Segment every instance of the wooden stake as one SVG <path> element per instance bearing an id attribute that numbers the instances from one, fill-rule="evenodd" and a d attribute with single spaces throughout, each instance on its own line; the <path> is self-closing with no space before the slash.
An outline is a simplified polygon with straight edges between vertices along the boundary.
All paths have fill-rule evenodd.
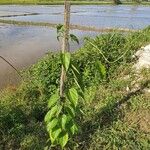
<path id="1" fill-rule="evenodd" d="M 69 51 L 69 36 L 70 22 L 70 2 L 69 4 L 68 0 L 65 0 L 65 4 L 64 17 L 64 35 L 62 47 L 62 53 L 66 52 L 64 51 Z"/>
<path id="2" fill-rule="evenodd" d="M 62 53 L 65 53 L 66 51 L 69 52 L 69 36 L 70 20 L 70 2 L 69 4 L 68 0 L 65 0 L 64 5 L 65 5 L 64 16 L 64 33 L 62 45 Z M 62 68 L 60 80 L 60 97 L 63 101 L 64 97 L 65 86 L 66 74 L 65 69 L 62 64 Z"/>

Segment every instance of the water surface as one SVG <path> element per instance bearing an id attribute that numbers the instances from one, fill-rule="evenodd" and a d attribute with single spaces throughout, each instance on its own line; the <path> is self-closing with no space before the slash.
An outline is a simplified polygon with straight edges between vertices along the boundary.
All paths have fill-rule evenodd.
<path id="1" fill-rule="evenodd" d="M 74 6 L 74 4 L 71 8 L 71 23 L 74 24 L 89 26 L 102 27 L 121 27 L 139 29 L 143 28 L 150 24 L 150 7 L 148 6 L 128 6 L 124 5 L 114 6 L 104 6 L 106 5 L 98 6 L 94 5 L 90 6 Z M 4 19 L 9 19 L 21 21 L 27 21 L 42 22 L 59 23 L 63 23 L 63 6 L 15 6 L 10 5 L 12 6 L 0 6 L 0 12 L 3 12 L 0 16 L 4 16 L 4 11 L 8 16 L 8 13 L 12 12 L 12 15 L 17 13 L 18 15 L 20 12 L 20 16 L 12 17 L 0 17 Z M 28 13 L 30 14 L 35 13 L 39 15 L 32 15 L 22 16 L 22 13 L 26 14 Z"/>
<path id="2" fill-rule="evenodd" d="M 20 27 L 12 25 L 10 25 L 0 24 L 0 55 L 4 57 L 6 59 L 18 69 L 22 69 L 34 63 L 40 58 L 48 52 L 51 51 L 59 51 L 61 47 L 59 41 L 58 43 L 57 38 L 56 32 L 55 30 L 51 28 L 41 27 Z M 4 85 L 17 83 L 16 82 L 18 81 L 18 76 L 12 68 L 5 62 L 1 59 L 0 60 L 0 87 L 3 87 Z M 79 37 L 80 43 L 79 45 L 75 43 L 72 43 L 70 47 L 72 51 L 73 50 L 80 48 L 83 43 L 83 40 L 85 36 L 90 36 L 92 37 L 97 35 L 99 33 L 91 32 L 83 32 L 76 30 L 74 30 L 70 32 L 75 34 Z"/>

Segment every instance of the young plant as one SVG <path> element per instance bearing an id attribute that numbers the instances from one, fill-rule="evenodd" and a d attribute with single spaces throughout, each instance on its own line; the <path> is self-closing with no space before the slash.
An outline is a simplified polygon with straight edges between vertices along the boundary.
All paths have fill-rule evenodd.
<path id="1" fill-rule="evenodd" d="M 77 37 L 73 34 L 69 34 L 70 9 L 70 5 L 65 0 L 65 15 L 64 19 L 65 21 L 65 25 L 58 25 L 57 28 L 57 37 L 58 41 L 61 37 L 63 40 L 62 46 L 62 50 L 60 56 L 60 57 L 62 68 L 60 80 L 60 85 L 59 90 L 57 90 L 55 94 L 49 99 L 48 103 L 48 107 L 49 111 L 47 113 L 45 117 L 45 121 L 47 129 L 50 139 L 51 143 L 51 147 L 53 146 L 60 145 L 63 150 L 69 140 L 69 138 L 73 137 L 74 134 L 78 133 L 78 126 L 76 120 L 76 119 L 80 112 L 80 110 L 78 106 L 79 102 L 79 97 L 84 98 L 83 94 L 84 92 L 84 88 L 81 79 L 81 75 L 77 68 L 73 64 L 71 61 L 71 55 L 69 52 L 69 40 L 70 40 L 79 44 L 79 41 Z M 97 62 L 96 65 L 102 77 L 105 78 L 105 67 L 99 62 Z M 69 85 L 69 78 L 67 79 L 69 71 L 70 72 L 72 72 L 74 81 L 73 85 Z"/>
<path id="2" fill-rule="evenodd" d="M 66 75 L 71 70 L 74 75 L 74 79 L 76 83 L 77 86 L 81 88 L 77 90 L 77 88 L 73 86 L 71 88 L 65 87 L 65 93 L 63 99 L 61 98 L 59 94 L 59 90 L 53 95 L 51 97 L 48 102 L 48 106 L 49 110 L 46 115 L 45 117 L 45 121 L 47 126 L 47 130 L 49 134 L 51 143 L 51 146 L 60 145 L 62 149 L 64 148 L 68 141 L 72 136 L 78 132 L 78 126 L 76 122 L 76 116 L 77 116 L 79 112 L 77 111 L 79 110 L 78 105 L 78 101 L 81 94 L 80 95 L 80 91 L 83 91 L 83 87 L 80 84 L 78 76 L 80 75 L 80 74 L 76 68 L 71 62 L 71 57 L 70 53 L 66 52 L 67 53 L 61 54 L 61 62 L 63 66 L 65 69 Z"/>
<path id="3" fill-rule="evenodd" d="M 70 8 L 66 4 L 65 7 L 66 8 L 65 15 L 65 26 L 61 25 L 57 25 L 57 39 L 63 38 L 63 44 L 62 51 L 60 57 L 62 68 L 62 70 L 60 80 L 60 88 L 56 92 L 49 100 L 48 103 L 48 107 L 49 111 L 47 113 L 45 117 L 45 121 L 47 129 L 50 139 L 51 143 L 51 147 L 53 146 L 60 145 L 63 150 L 71 137 L 78 132 L 78 127 L 76 121 L 76 117 L 78 114 L 78 104 L 79 96 L 81 92 L 79 91 L 83 91 L 80 80 L 80 74 L 76 67 L 71 63 L 71 54 L 67 51 L 69 51 L 69 39 L 78 43 L 79 45 L 79 41 L 78 39 L 75 35 L 71 34 L 69 34 L 69 17 L 70 15 L 66 13 L 68 9 L 69 12 Z M 77 88 L 73 86 L 71 86 L 71 88 L 67 86 L 67 82 L 70 80 L 68 78 L 66 81 L 67 75 L 70 70 L 73 74 L 75 83 L 80 88 Z"/>

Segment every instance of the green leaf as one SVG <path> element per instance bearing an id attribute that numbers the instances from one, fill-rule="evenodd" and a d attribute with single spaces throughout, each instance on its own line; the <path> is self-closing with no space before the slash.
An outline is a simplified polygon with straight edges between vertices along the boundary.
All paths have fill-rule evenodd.
<path id="1" fill-rule="evenodd" d="M 69 88 L 68 94 L 68 98 L 70 102 L 75 106 L 73 107 L 76 107 L 78 102 L 78 93 L 76 89 L 75 88 L 71 88 L 70 90 Z"/>
<path id="2" fill-rule="evenodd" d="M 79 74 L 80 74 L 80 73 L 76 67 L 72 64 L 71 67 L 73 70 L 74 71 Z"/>
<path id="3" fill-rule="evenodd" d="M 66 52 L 62 54 L 61 57 L 62 63 L 64 67 L 66 72 L 67 72 L 70 64 L 71 54 L 68 52 Z"/>
<path id="4" fill-rule="evenodd" d="M 59 38 L 62 37 L 63 37 L 64 29 L 63 25 L 62 24 L 58 24 L 56 27 L 57 31 L 57 39 L 59 42 Z"/>
<path id="5" fill-rule="evenodd" d="M 77 36 L 73 35 L 75 34 L 70 34 L 70 37 L 71 41 L 76 42 L 78 44 L 79 44 L 79 40 L 78 40 Z"/>
<path id="6" fill-rule="evenodd" d="M 62 150 L 64 148 L 68 141 L 68 136 L 69 138 L 68 133 L 65 133 L 61 135 L 59 139 L 59 143 L 60 143 Z"/>
<path id="7" fill-rule="evenodd" d="M 78 132 L 78 128 L 76 124 L 73 124 L 70 129 L 70 130 L 73 135 Z"/>
<path id="8" fill-rule="evenodd" d="M 104 79 L 106 78 L 106 69 L 104 65 L 99 61 L 96 61 L 96 65 L 95 63 L 97 69 L 99 72 L 101 78 Z"/>
<path id="9" fill-rule="evenodd" d="M 56 117 L 58 117 L 61 112 L 63 107 L 62 106 L 58 106 L 58 110 L 56 114 Z"/>
<path id="10" fill-rule="evenodd" d="M 44 120 L 45 122 L 49 122 L 50 118 L 51 117 L 49 117 L 51 112 L 49 110 L 45 116 Z"/>
<path id="11" fill-rule="evenodd" d="M 49 110 L 44 119 L 45 123 L 46 122 L 52 121 L 51 120 L 57 112 L 58 110 L 58 106 L 56 104 L 54 107 L 53 106 L 51 110 Z"/>
<path id="12" fill-rule="evenodd" d="M 62 130 L 63 128 L 65 130 L 66 125 L 67 121 L 67 115 L 63 114 L 62 117 L 61 122 L 62 126 Z"/>
<path id="13" fill-rule="evenodd" d="M 53 144 L 56 140 L 62 131 L 61 128 L 55 128 L 57 129 L 52 129 L 54 130 L 50 131 L 50 139 L 52 143 Z"/>
<path id="14" fill-rule="evenodd" d="M 77 79 L 75 77 L 74 80 L 79 89 L 83 90 L 82 89 L 82 88 L 79 83 Z"/>
<path id="15" fill-rule="evenodd" d="M 74 78 L 73 78 L 76 84 L 83 93 L 84 93 L 84 88 L 82 80 L 82 75 L 81 77 L 80 73 L 77 68 L 73 65 L 71 66 L 72 68 L 72 72 L 74 76 Z"/>
<path id="16" fill-rule="evenodd" d="M 57 34 L 62 31 L 63 27 L 63 25 L 62 24 L 58 24 L 56 27 L 57 31 Z"/>
<path id="17" fill-rule="evenodd" d="M 58 125 L 58 120 L 59 119 L 55 118 L 50 122 L 49 122 L 47 126 L 47 130 L 49 133 L 51 129 L 52 130 L 55 126 L 56 128 L 57 123 Z"/>
<path id="18" fill-rule="evenodd" d="M 48 108 L 52 108 L 50 107 L 54 106 L 54 104 L 56 104 L 59 99 L 59 96 L 57 92 L 56 94 L 52 95 L 48 102 Z"/>
<path id="19" fill-rule="evenodd" d="M 73 135 L 78 132 L 78 128 L 73 118 L 72 119 L 71 118 L 69 122 L 68 122 L 66 127 L 72 135 Z"/>
<path id="20" fill-rule="evenodd" d="M 69 115 L 73 118 L 75 117 L 75 110 L 70 106 L 65 107 L 66 110 Z"/>

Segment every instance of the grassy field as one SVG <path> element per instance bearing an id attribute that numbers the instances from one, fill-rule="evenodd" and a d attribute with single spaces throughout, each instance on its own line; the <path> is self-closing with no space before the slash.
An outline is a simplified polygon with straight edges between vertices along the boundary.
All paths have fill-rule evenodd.
<path id="1" fill-rule="evenodd" d="M 0 0 L 0 4 L 2 5 L 9 4 L 16 4 L 27 5 L 31 4 L 30 5 L 32 4 L 39 5 L 62 5 L 65 3 L 61 0 L 55 0 L 57 1 L 53 0 Z M 73 5 L 109 5 L 114 3 L 111 1 L 86 1 L 82 0 L 84 1 L 74 0 L 74 1 L 72 0 L 71 3 Z M 122 4 L 131 5 L 136 3 L 130 2 L 123 2 Z M 150 2 L 142 2 L 139 4 L 146 5 L 150 5 Z"/>
<path id="2" fill-rule="evenodd" d="M 63 5 L 64 3 L 64 2 L 60 0 L 61 1 L 57 0 L 59 1 L 53 1 L 49 0 L 51 1 L 45 0 L 1 0 L 0 3 L 1 4 L 30 4 L 45 5 Z M 78 5 L 91 5 L 89 4 L 97 5 L 108 4 L 112 4 L 112 2 L 108 2 L 102 1 L 103 2 L 94 1 L 96 2 L 92 1 L 93 2 L 89 1 L 71 1 L 71 4 Z"/>
<path id="3" fill-rule="evenodd" d="M 109 150 L 146 150 L 150 149 L 150 128 L 149 124 L 150 120 L 150 94 L 144 92 L 144 89 L 150 88 L 150 70 L 144 70 L 141 72 L 142 80 L 139 80 L 139 76 L 135 74 L 132 67 L 136 60 L 131 56 L 142 46 L 144 46 L 150 43 L 150 26 L 144 30 L 129 34 L 113 33 L 99 35 L 95 38 L 89 38 L 82 48 L 73 53 L 71 59 L 80 69 L 81 75 L 85 89 L 84 93 L 85 101 L 80 100 L 80 107 L 84 113 L 80 116 L 76 117 L 80 126 L 80 131 L 73 139 L 69 139 L 69 142 L 66 147 L 66 150 L 104 150 L 102 149 Z M 26 70 L 22 72 L 24 80 L 17 87 L 11 86 L 0 92 L 0 149 L 5 150 L 13 149 L 14 150 L 18 149 L 25 150 L 43 150 L 47 143 L 48 135 L 45 127 L 44 118 L 45 114 L 47 111 L 47 102 L 52 94 L 57 90 L 58 82 L 60 75 L 61 66 L 60 65 L 60 53 L 50 53 Z M 107 77 L 103 80 L 100 75 L 94 64 L 96 60 L 100 61 L 105 65 L 107 73 Z M 101 54 L 100 51 L 104 53 L 108 60 L 112 62 L 122 55 L 126 50 L 126 55 L 113 64 L 106 61 Z M 72 83 L 72 76 L 70 72 L 68 77 L 70 82 L 68 85 Z M 92 46 L 88 41 L 93 42 L 99 49 L 99 50 Z M 137 89 L 133 90 L 137 83 L 139 86 Z M 61 150 L 57 146 L 54 150 Z M 128 92 L 127 87 L 130 89 Z"/>

